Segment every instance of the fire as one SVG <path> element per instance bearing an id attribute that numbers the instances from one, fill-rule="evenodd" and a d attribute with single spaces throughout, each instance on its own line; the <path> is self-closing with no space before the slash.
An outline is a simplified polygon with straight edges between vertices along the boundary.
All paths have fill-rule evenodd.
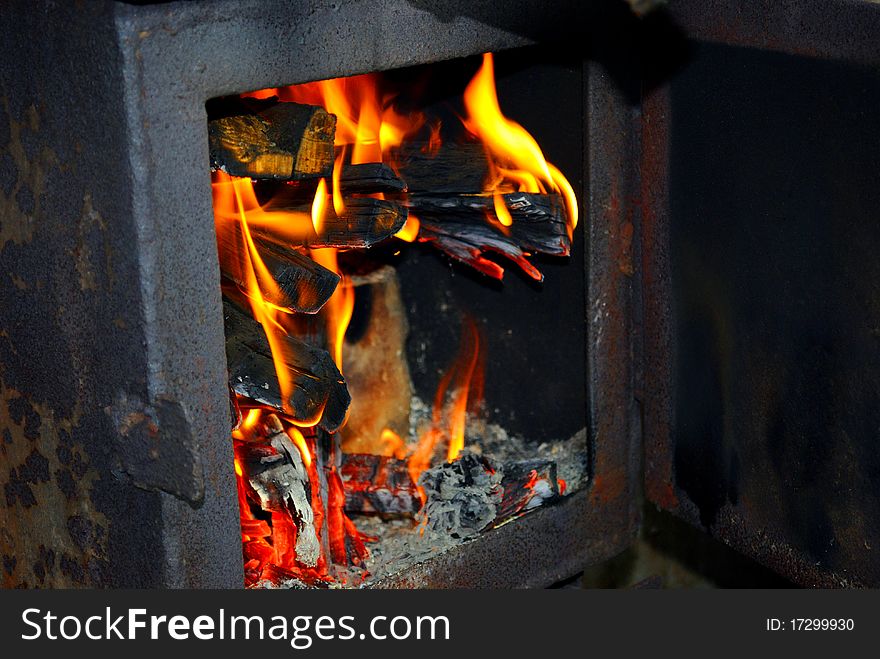
<path id="1" fill-rule="evenodd" d="M 338 263 L 338 250 L 331 248 L 310 250 L 311 259 L 341 276 L 341 281 L 321 312 L 326 321 L 326 327 L 328 335 L 328 348 L 341 374 L 343 371 L 343 349 L 345 333 L 350 322 L 354 307 L 355 293 L 349 277 L 342 272 Z"/>
<path id="2" fill-rule="evenodd" d="M 346 211 L 342 185 L 345 166 L 382 162 L 397 170 L 399 147 L 420 133 L 429 135 L 422 152 L 434 157 L 442 146 L 439 121 L 428 123 L 422 112 L 401 113 L 395 106 L 396 95 L 385 90 L 378 75 L 369 74 L 251 92 L 250 96 L 322 106 L 337 117 L 332 175 L 318 181 L 309 210 L 284 211 L 259 202 L 253 181 L 215 172 L 212 181 L 215 220 L 222 270 L 239 274 L 237 295 L 242 297 L 268 338 L 283 401 L 291 398 L 293 382 L 285 355 L 286 335 L 295 333 L 296 318 L 278 302 L 285 298 L 260 255 L 257 245 L 270 233 L 274 241 L 287 242 L 342 278 L 318 316 L 329 354 L 343 373 L 345 335 L 354 310 L 355 287 L 341 267 L 338 249 L 304 247 L 323 232 L 329 216 L 343 217 Z M 246 570 L 250 580 L 297 577 L 308 583 L 326 583 L 345 578 L 334 566 L 358 565 L 367 554 L 363 538 L 344 511 L 345 493 L 339 470 L 339 445 L 315 428 L 323 411 L 308 419 L 295 418 L 293 410 L 277 411 L 254 406 L 255 402 L 240 398 L 235 403 L 245 414 L 232 434 Z M 488 222 L 508 235 L 514 220 L 503 195 L 510 192 L 555 193 L 564 198 L 571 232 L 577 224 L 577 206 L 572 187 L 556 167 L 547 161 L 536 141 L 523 127 L 502 115 L 496 94 L 492 54 L 485 54 L 482 65 L 465 90 L 463 127 L 483 143 L 490 168 L 481 193 L 493 196 L 494 213 L 487 211 Z M 406 461 L 413 482 L 438 460 L 456 461 L 465 446 L 467 424 L 482 403 L 486 345 L 474 320 L 464 319 L 459 352 L 441 378 L 434 397 L 430 425 L 411 443 L 386 427 L 377 440 L 376 453 Z M 264 449 L 268 438 L 278 439 L 280 431 L 296 449 L 308 474 L 314 529 L 322 548 L 317 564 L 304 565 L 296 560 L 297 535 L 305 526 L 285 510 L 266 511 L 253 504 L 254 490 L 248 476 L 247 447 L 256 445 Z M 409 243 L 420 239 L 421 221 L 411 213 L 396 237 Z"/>
<path id="3" fill-rule="evenodd" d="M 576 227 L 578 219 L 578 208 L 573 188 L 559 170 L 545 159 L 541 149 L 534 137 L 522 126 L 506 118 L 501 111 L 496 92 L 492 53 L 484 53 L 482 65 L 463 93 L 467 116 L 463 121 L 466 129 L 483 142 L 490 165 L 490 175 L 485 184 L 487 193 L 518 192 L 545 193 L 550 191 L 560 194 L 565 201 L 571 232 Z M 512 219 L 500 196 L 495 194 L 496 213 L 502 225 L 510 226 Z"/>
<path id="4" fill-rule="evenodd" d="M 395 95 L 383 91 L 379 74 L 364 74 L 345 78 L 337 78 L 254 92 L 251 96 L 264 98 L 276 96 L 281 100 L 321 106 L 337 117 L 337 123 L 335 143 L 337 147 L 351 146 L 351 164 L 383 162 L 393 165 L 392 155 L 405 139 L 419 131 L 426 121 L 422 113 L 400 113 L 394 107 Z"/>
<path id="5" fill-rule="evenodd" d="M 322 178 L 319 182 L 311 209 L 311 218 L 314 230 L 317 235 L 321 234 L 327 203 L 327 189 L 326 180 Z"/>
<path id="6" fill-rule="evenodd" d="M 420 221 L 414 215 L 410 214 L 407 219 L 401 230 L 394 236 L 406 242 L 414 242 L 418 235 L 420 228 Z"/>
<path id="7" fill-rule="evenodd" d="M 468 409 L 474 410 L 481 404 L 484 361 L 481 354 L 479 332 L 475 323 L 466 318 L 459 352 L 453 363 L 442 377 L 435 394 L 432 411 L 432 419 L 430 427 L 422 433 L 416 446 L 408 460 L 408 469 L 413 482 L 417 482 L 420 474 L 432 465 L 438 447 L 443 441 L 447 442 L 446 461 L 454 461 L 464 447 Z"/>

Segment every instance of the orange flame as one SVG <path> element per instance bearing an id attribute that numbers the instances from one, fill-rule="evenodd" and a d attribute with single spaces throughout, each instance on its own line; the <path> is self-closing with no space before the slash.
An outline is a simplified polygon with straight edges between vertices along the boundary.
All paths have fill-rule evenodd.
<path id="1" fill-rule="evenodd" d="M 418 235 L 420 228 L 420 222 L 417 217 L 410 213 L 408 216 L 404 225 L 394 236 L 406 242 L 414 242 Z"/>
<path id="2" fill-rule="evenodd" d="M 454 461 L 464 447 L 467 416 L 469 402 L 474 403 L 477 395 L 482 397 L 482 365 L 479 332 L 475 323 L 469 317 L 464 323 L 462 340 L 458 355 L 439 383 L 433 403 L 431 425 L 421 436 L 408 461 L 408 470 L 413 482 L 417 482 L 421 473 L 432 465 L 437 448 L 444 439 L 448 442 L 446 457 L 447 461 Z M 420 494 L 424 502 L 424 491 L 419 487 Z"/>
<path id="3" fill-rule="evenodd" d="M 565 202 L 571 230 L 576 227 L 578 219 L 578 206 L 572 186 L 556 167 L 547 162 L 537 142 L 521 125 L 506 118 L 501 112 L 495 86 L 493 57 L 491 53 L 484 53 L 482 65 L 463 93 L 467 116 L 464 120 L 465 127 L 483 142 L 490 165 L 490 175 L 485 184 L 488 192 L 510 192 L 514 191 L 538 193 L 555 192 L 561 195 Z M 504 204 L 499 204 L 497 196 L 495 206 L 499 221 L 509 227 L 510 215 Z"/>
<path id="4" fill-rule="evenodd" d="M 304 464 L 307 468 L 311 467 L 312 461 L 312 457 L 302 433 L 296 428 L 296 427 L 291 426 L 286 433 L 298 450 L 300 454 Z"/>
<path id="5" fill-rule="evenodd" d="M 322 311 L 322 315 L 326 318 L 329 350 L 337 366 L 342 374 L 344 337 L 353 313 L 355 297 L 354 287 L 351 282 L 349 277 L 342 272 L 339 266 L 337 249 L 332 248 L 311 250 L 311 258 L 324 267 L 340 275 L 342 279 Z"/>
<path id="6" fill-rule="evenodd" d="M 406 138 L 419 130 L 426 123 L 423 113 L 399 113 L 394 107 L 395 95 L 382 91 L 379 74 L 365 74 L 344 78 L 337 78 L 251 93 L 248 95 L 264 97 L 276 96 L 281 100 L 322 106 L 337 117 L 335 140 L 336 146 L 351 145 L 351 164 L 361 164 L 371 162 L 386 162 L 393 165 L 393 151 L 399 147 Z"/>

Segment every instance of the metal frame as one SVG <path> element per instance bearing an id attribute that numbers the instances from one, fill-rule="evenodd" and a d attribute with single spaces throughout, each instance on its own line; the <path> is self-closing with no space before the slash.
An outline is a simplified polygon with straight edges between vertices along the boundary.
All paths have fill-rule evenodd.
<path id="1" fill-rule="evenodd" d="M 643 209 L 642 242 L 642 269 L 644 337 L 643 387 L 646 496 L 660 507 L 672 511 L 697 526 L 701 526 L 698 509 L 675 484 L 674 456 L 672 372 L 674 363 L 671 310 L 671 266 L 669 252 L 669 136 L 671 113 L 668 84 L 647 92 L 643 100 L 641 170 Z M 880 4 L 871 0 L 807 0 L 780 2 L 772 0 L 749 2 L 734 0 L 669 0 L 667 15 L 690 39 L 816 58 L 842 60 L 859 64 L 880 65 Z M 706 531 L 797 582 L 813 586 L 839 587 L 864 584 L 857 573 L 834 572 L 817 565 L 774 534 L 751 524 L 747 511 L 735 509 L 726 512 L 724 521 Z"/>
<path id="2" fill-rule="evenodd" d="M 241 587 L 243 579 L 228 417 L 222 313 L 209 182 L 205 100 L 258 88 L 430 62 L 581 34 L 586 19 L 580 2 L 559 2 L 550 20 L 543 5 L 524 1 L 478 3 L 405 0 L 324 3 L 289 0 L 221 0 L 137 6 L 109 2 L 77 3 L 19 0 L 5 8 L 0 24 L 19 60 L 0 67 L 0 130 L 10 124 L 10 140 L 0 131 L 4 266 L 14 276 L 0 283 L 6 309 L 0 314 L 3 402 L 10 411 L 1 418 L 6 438 L 0 480 L 7 483 L 6 531 L 0 538 L 7 586 Z M 589 232 L 589 397 L 595 478 L 590 489 L 409 572 L 386 585 L 457 586 L 544 585 L 626 548 L 638 528 L 638 416 L 633 397 L 632 248 L 636 219 L 635 110 L 599 65 L 589 65 L 587 100 Z M 7 309 L 55 309 L 36 322 Z M 58 364 L 54 379 L 29 377 L 35 365 L 49 367 Z M 505 547 L 503 565 L 495 549 Z"/>

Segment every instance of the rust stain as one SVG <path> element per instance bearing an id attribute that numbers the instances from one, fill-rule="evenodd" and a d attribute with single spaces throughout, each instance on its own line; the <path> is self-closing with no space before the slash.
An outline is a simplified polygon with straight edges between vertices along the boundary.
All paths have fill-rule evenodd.
<path id="1" fill-rule="evenodd" d="M 27 402 L 18 392 L 0 382 L 0 504 L 3 509 L 3 526 L 0 532 L 0 583 L 4 588 L 25 587 L 69 587 L 86 586 L 90 562 L 107 560 L 107 519 L 93 508 L 89 492 L 99 477 L 98 470 L 91 466 L 83 447 L 72 439 L 81 417 L 81 409 L 77 406 L 69 418 L 58 418 L 49 406 Z"/>
<path id="2" fill-rule="evenodd" d="M 52 149 L 43 146 L 33 160 L 29 159 L 22 140 L 22 132 L 28 130 L 35 133 L 39 131 L 40 124 L 39 115 L 35 106 L 30 106 L 23 122 L 16 121 L 10 112 L 8 98 L 4 96 L 0 102 L 9 121 L 9 142 L 4 151 L 11 156 L 14 166 L 16 179 L 7 195 L 0 189 L 0 252 L 8 241 L 18 244 L 28 243 L 33 239 L 34 225 L 34 218 L 40 216 L 42 199 L 47 186 L 49 170 L 59 164 L 59 159 Z"/>
<path id="3" fill-rule="evenodd" d="M 620 224 L 617 261 L 619 269 L 624 275 L 631 276 L 634 274 L 633 258 L 632 247 L 634 231 L 633 222 L 626 221 Z"/>
<path id="4" fill-rule="evenodd" d="M 102 232 L 106 231 L 107 226 L 99 212 L 94 208 L 91 195 L 88 191 L 84 196 L 83 204 L 78 223 L 78 240 L 71 252 L 78 275 L 81 290 L 98 290 L 96 270 L 92 261 L 92 251 L 87 241 L 87 236 L 92 228 L 98 227 Z"/>
<path id="5" fill-rule="evenodd" d="M 591 492 L 591 498 L 597 505 L 607 505 L 619 499 L 624 493 L 627 479 L 624 470 L 619 468 L 605 470 L 594 477 Z"/>

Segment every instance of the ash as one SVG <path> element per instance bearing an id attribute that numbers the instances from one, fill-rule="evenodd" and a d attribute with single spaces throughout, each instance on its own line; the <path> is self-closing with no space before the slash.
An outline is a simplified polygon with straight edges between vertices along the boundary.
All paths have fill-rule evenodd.
<path id="1" fill-rule="evenodd" d="M 375 515 L 360 515 L 353 519 L 361 533 L 378 538 L 369 544 L 370 555 L 365 561 L 369 576 L 361 585 L 367 587 L 375 582 L 398 573 L 462 544 L 473 540 L 492 527 L 496 509 L 500 501 L 500 483 L 507 465 L 543 459 L 555 462 L 558 477 L 566 482 L 565 497 L 586 486 L 589 480 L 589 456 L 586 428 L 569 438 L 535 444 L 498 426 L 468 415 L 465 450 L 457 461 L 450 464 L 438 459 L 439 464 L 423 473 L 419 481 L 428 495 L 426 504 L 417 519 L 385 518 Z M 413 396 L 410 415 L 409 442 L 414 444 L 422 431 L 431 424 L 431 406 Z"/>

